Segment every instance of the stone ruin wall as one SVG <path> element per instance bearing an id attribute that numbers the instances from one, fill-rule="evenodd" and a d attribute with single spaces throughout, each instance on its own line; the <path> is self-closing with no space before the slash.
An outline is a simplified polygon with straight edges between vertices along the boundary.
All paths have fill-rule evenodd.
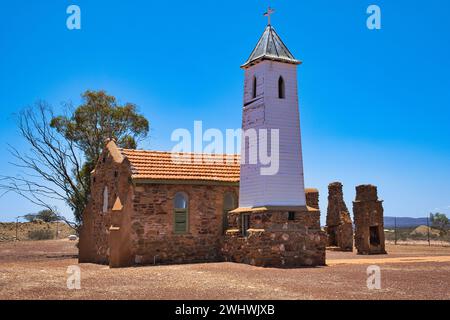
<path id="1" fill-rule="evenodd" d="M 328 199 L 328 203 L 326 229 L 328 236 L 328 246 L 338 247 L 341 251 L 353 251 L 353 227 L 351 217 L 343 198 L 342 184 L 340 182 L 330 183 L 328 188 L 329 192 Z"/>
<path id="2" fill-rule="evenodd" d="M 353 204 L 353 208 L 355 224 L 355 245 L 359 254 L 386 254 L 385 247 L 384 224 L 384 212 L 381 200 L 378 199 L 377 191 L 377 187 L 370 185 L 362 185 L 356 187 L 356 198 Z"/>

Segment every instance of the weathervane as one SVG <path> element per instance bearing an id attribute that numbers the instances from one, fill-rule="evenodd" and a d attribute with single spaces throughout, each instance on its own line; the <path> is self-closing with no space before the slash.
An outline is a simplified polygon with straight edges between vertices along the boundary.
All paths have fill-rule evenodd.
<path id="1" fill-rule="evenodd" d="M 267 16 L 268 18 L 268 25 L 271 25 L 271 15 L 276 11 L 269 6 L 267 12 L 263 14 L 265 15 L 263 16 Z"/>

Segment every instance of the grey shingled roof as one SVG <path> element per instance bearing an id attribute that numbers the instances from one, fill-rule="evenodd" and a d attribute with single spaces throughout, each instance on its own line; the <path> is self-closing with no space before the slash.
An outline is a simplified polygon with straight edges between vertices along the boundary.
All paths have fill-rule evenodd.
<path id="1" fill-rule="evenodd" d="M 260 61 L 265 60 L 270 60 L 296 64 L 302 63 L 298 60 L 296 60 L 289 50 L 278 35 L 275 30 L 271 25 L 268 25 L 249 58 L 241 67 L 246 68 Z"/>

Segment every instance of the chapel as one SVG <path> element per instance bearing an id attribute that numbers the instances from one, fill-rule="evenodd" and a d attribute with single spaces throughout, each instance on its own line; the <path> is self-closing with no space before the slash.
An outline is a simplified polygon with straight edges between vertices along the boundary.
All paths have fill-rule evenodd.
<path id="1" fill-rule="evenodd" d="M 252 163 L 249 159 L 257 157 L 258 148 L 252 148 L 252 139 L 243 139 L 241 155 L 196 154 L 192 153 L 176 154 L 168 152 L 120 149 L 113 140 L 108 141 L 92 175 L 90 201 L 84 213 L 79 245 L 79 262 L 107 264 L 112 267 L 223 261 L 243 263 L 264 267 L 292 267 L 325 265 L 326 234 L 320 229 L 320 212 L 318 204 L 318 190 L 305 188 L 301 139 L 297 68 L 302 63 L 294 57 L 269 22 L 247 61 L 241 67 L 244 71 L 244 92 L 242 129 L 279 135 L 278 144 L 269 151 L 279 154 L 276 172 L 266 172 L 263 162 Z"/>

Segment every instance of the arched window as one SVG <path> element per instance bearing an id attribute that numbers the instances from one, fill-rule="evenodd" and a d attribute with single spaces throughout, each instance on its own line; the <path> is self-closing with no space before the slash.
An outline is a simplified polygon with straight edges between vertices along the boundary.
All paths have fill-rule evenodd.
<path id="1" fill-rule="evenodd" d="M 252 91 L 252 97 L 253 99 L 256 98 L 257 94 L 257 80 L 256 76 L 253 76 Z"/>
<path id="2" fill-rule="evenodd" d="M 105 186 L 103 194 L 103 208 L 102 212 L 105 213 L 109 212 L 108 211 L 108 199 L 109 197 L 108 190 L 107 186 Z"/>
<path id="3" fill-rule="evenodd" d="M 180 234 L 189 232 L 188 231 L 188 198 L 186 194 L 180 192 L 175 195 L 174 202 L 174 232 Z"/>
<path id="4" fill-rule="evenodd" d="M 223 207 L 223 230 L 224 234 L 225 232 L 228 228 L 228 213 L 233 210 L 236 209 L 237 205 L 236 202 L 237 202 L 233 193 L 228 192 L 224 194 Z"/>
<path id="5" fill-rule="evenodd" d="M 285 83 L 283 77 L 280 76 L 278 83 L 279 99 L 285 99 Z"/>

